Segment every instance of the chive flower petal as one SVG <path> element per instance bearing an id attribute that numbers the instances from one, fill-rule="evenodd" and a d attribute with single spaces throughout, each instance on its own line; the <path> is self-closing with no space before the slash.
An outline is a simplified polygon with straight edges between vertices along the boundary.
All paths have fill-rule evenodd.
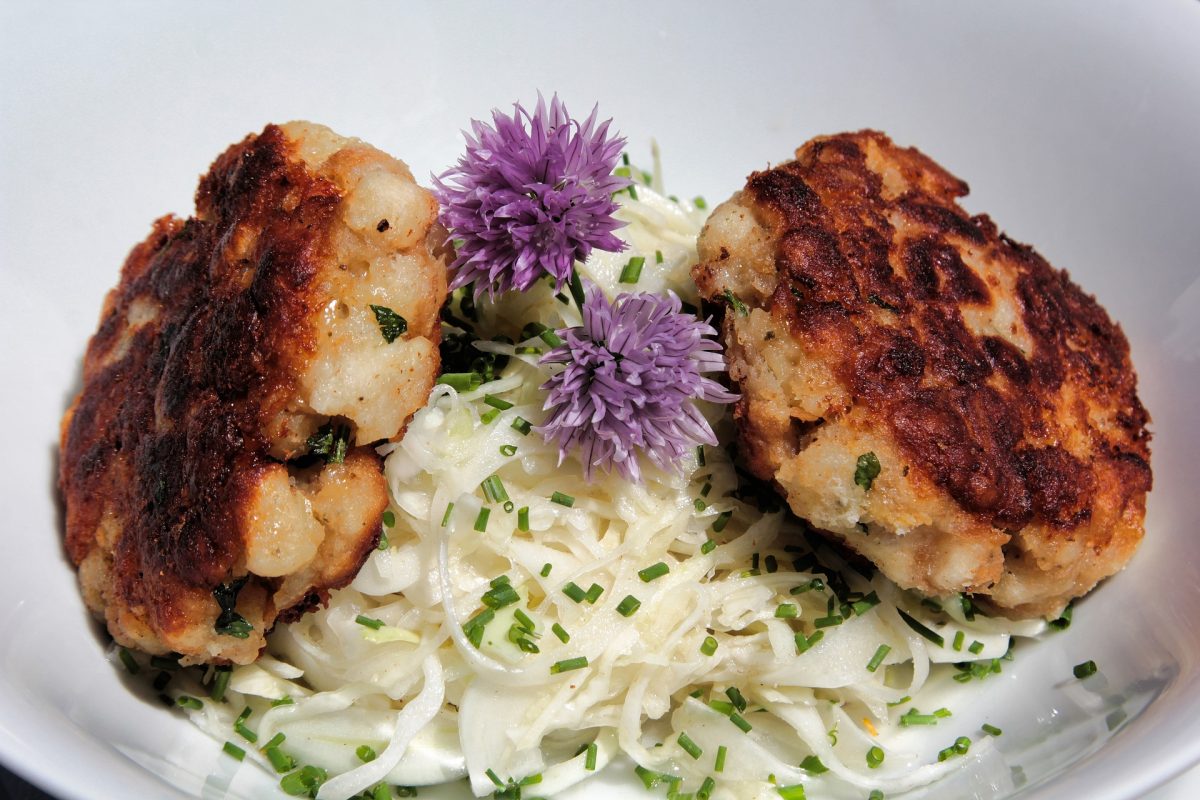
<path id="1" fill-rule="evenodd" d="M 589 283 L 582 311 L 583 325 L 559 331 L 565 343 L 542 356 L 542 364 L 564 364 L 564 368 L 542 386 L 546 392 L 547 421 L 537 428 L 546 442 L 558 444 L 560 464 L 570 452 L 578 449 L 588 480 L 597 466 L 609 473 L 615 468 L 625 479 L 641 483 L 640 453 L 663 470 L 674 471 L 699 444 L 718 444 L 714 432 L 692 401 L 731 402 L 737 397 L 703 374 L 726 370 L 714 327 L 682 311 L 682 303 L 675 294 L 623 293 L 610 303 L 598 287 Z"/>
<path id="2" fill-rule="evenodd" d="M 613 232 L 624 224 L 613 217 L 618 207 L 613 194 L 630 186 L 631 180 L 613 173 L 625 139 L 609 136 L 610 119 L 599 123 L 597 107 L 583 122 L 573 119 L 555 94 L 548 105 L 540 94 L 532 113 L 516 102 L 511 116 L 493 109 L 491 124 L 473 119 L 470 132 L 464 132 L 466 151 L 455 166 L 432 179 L 441 209 L 439 218 L 456 244 L 451 289 L 474 283 L 476 296 L 486 291 L 492 297 L 510 290 L 527 291 L 544 273 L 554 277 L 559 292 L 570 277 L 576 261 L 586 261 L 593 249 L 617 252 L 627 247 Z"/>

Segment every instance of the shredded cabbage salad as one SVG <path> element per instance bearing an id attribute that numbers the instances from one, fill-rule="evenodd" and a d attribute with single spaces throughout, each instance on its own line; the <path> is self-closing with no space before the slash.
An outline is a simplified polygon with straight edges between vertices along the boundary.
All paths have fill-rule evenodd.
<path id="1" fill-rule="evenodd" d="M 951 712 L 923 702 L 922 688 L 937 674 L 969 683 L 1000 671 L 1014 638 L 1039 635 L 1046 623 L 1009 621 L 976 614 L 966 598 L 934 604 L 848 562 L 736 469 L 724 447 L 703 447 L 675 474 L 646 466 L 643 486 L 600 472 L 588 483 L 577 460 L 564 460 L 529 427 L 542 420 L 544 332 L 580 324 L 579 309 L 544 280 L 530 290 L 474 304 L 460 292 L 449 307 L 467 358 L 484 357 L 493 373 L 482 385 L 439 385 L 400 443 L 384 448 L 392 500 L 381 544 L 351 586 L 334 593 L 329 606 L 275 631 L 261 660 L 226 673 L 210 667 L 200 687 L 182 680 L 171 691 L 218 692 L 223 703 L 180 695 L 193 720 L 280 778 L 285 792 L 329 799 L 408 796 L 412 787 L 466 779 L 474 796 L 550 796 L 605 769 L 635 768 L 647 787 L 669 795 L 721 798 L 792 797 L 815 796 L 881 797 L 930 783 L 967 760 L 987 757 L 993 734 L 943 742 L 936 725 Z M 635 187 L 622 198 L 624 253 L 595 252 L 580 271 L 612 297 L 623 291 L 675 292 L 686 303 L 699 304 L 689 275 L 705 205 L 664 197 L 657 168 L 654 175 L 634 171 Z M 733 439 L 726 406 L 703 408 L 724 443 Z M 618 282 L 633 256 L 645 259 L 635 284 Z"/>

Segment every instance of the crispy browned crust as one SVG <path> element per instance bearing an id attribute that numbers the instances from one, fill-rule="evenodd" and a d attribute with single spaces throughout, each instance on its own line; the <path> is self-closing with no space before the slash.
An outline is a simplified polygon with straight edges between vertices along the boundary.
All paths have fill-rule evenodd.
<path id="1" fill-rule="evenodd" d="M 782 465 L 817 427 L 858 409 L 895 445 L 914 481 L 928 483 L 979 522 L 1015 539 L 1005 550 L 1007 573 L 1020 572 L 1022 554 L 1079 538 L 1088 542 L 1083 557 L 1110 562 L 1081 580 L 1078 570 L 1054 587 L 1042 585 L 1033 597 L 994 598 L 997 604 L 1022 613 L 1049 610 L 1122 566 L 1141 536 L 1145 497 L 1150 487 L 1148 414 L 1139 400 L 1127 340 L 1097 302 L 1030 248 L 1003 235 L 986 215 L 970 216 L 956 203 L 968 186 L 913 148 L 897 148 L 883 133 L 863 132 L 816 138 L 797 151 L 796 160 L 750 176 L 744 191 L 731 202 L 750 210 L 773 246 L 774 275 L 758 276 L 741 300 L 765 312 L 831 374 L 846 399 L 813 419 L 794 414 L 790 444 L 779 447 L 780 433 L 755 425 L 755 392 L 745 392 L 736 411 L 748 466 L 763 479 L 776 480 Z M 718 300 L 729 285 L 729 247 L 712 253 L 693 272 L 705 298 Z M 1010 292 L 1025 331 L 981 331 L 979 322 L 1004 292 Z M 992 569 L 980 585 L 956 587 L 988 593 L 1003 575 Z M 933 581 L 919 588 L 937 592 L 954 591 Z"/>
<path id="2" fill-rule="evenodd" d="M 163 218 L 127 258 L 118 286 L 110 293 L 84 362 L 83 390 L 63 421 L 60 485 L 66 504 L 66 549 L 80 570 L 85 597 L 121 643 L 151 652 L 181 652 L 191 661 L 249 661 L 256 655 L 275 619 L 294 617 L 352 579 L 375 544 L 387 497 L 379 458 L 367 442 L 351 448 L 341 471 L 359 482 L 367 498 L 362 518 L 301 584 L 280 592 L 286 578 L 247 575 L 244 530 L 256 485 L 268 471 L 281 469 L 266 433 L 295 400 L 297 376 L 315 351 L 315 319 L 330 290 L 318 279 L 330 247 L 328 239 L 343 192 L 306 168 L 281 128 L 270 126 L 224 152 L 199 183 L 194 219 Z M 212 632 L 219 610 L 213 589 L 248 576 L 238 598 L 238 610 L 255 628 L 246 640 Z M 323 465 L 300 470 L 288 466 L 293 485 L 317 486 Z M 301 598 L 289 608 L 274 607 L 281 596 Z"/>

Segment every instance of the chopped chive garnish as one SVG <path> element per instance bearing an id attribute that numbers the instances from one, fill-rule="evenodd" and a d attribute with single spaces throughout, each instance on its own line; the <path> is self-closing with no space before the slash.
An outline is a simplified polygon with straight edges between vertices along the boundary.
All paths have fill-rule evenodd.
<path id="1" fill-rule="evenodd" d="M 595 771 L 597 764 L 598 746 L 594 741 L 587 746 L 585 760 L 585 769 L 589 771 Z"/>
<path id="2" fill-rule="evenodd" d="M 454 503 L 449 503 L 446 507 L 441 522 L 441 527 L 446 527 L 451 519 L 454 507 Z"/>
<path id="3" fill-rule="evenodd" d="M 556 674 L 586 668 L 588 665 L 588 660 L 586 656 L 581 656 L 556 662 L 550 666 L 550 674 Z"/>
<path id="4" fill-rule="evenodd" d="M 752 730 L 753 726 L 738 713 L 732 713 L 729 717 L 731 722 L 737 727 L 745 733 L 747 733 Z"/>
<path id="5" fill-rule="evenodd" d="M 214 701 L 219 702 L 223 701 L 229 684 L 232 672 L 232 667 L 219 667 L 215 669 L 213 684 L 210 693 L 210 698 Z"/>
<path id="6" fill-rule="evenodd" d="M 701 467 L 706 466 L 706 462 L 705 449 L 703 445 L 701 445 L 696 447 L 696 452 L 697 464 Z"/>
<path id="7" fill-rule="evenodd" d="M 700 494 L 702 497 L 706 497 L 710 494 L 712 487 L 712 483 L 706 482 L 701 489 Z"/>
<path id="8" fill-rule="evenodd" d="M 226 741 L 223 746 L 223 752 L 240 761 L 244 760 L 246 753 L 244 749 L 233 743 Z"/>
<path id="9" fill-rule="evenodd" d="M 777 606 L 774 616 L 777 618 L 789 619 L 797 617 L 797 605 L 790 603 L 784 603 Z"/>
<path id="10" fill-rule="evenodd" d="M 934 716 L 940 718 L 947 718 L 953 716 L 949 709 L 943 707 L 943 708 L 936 709 L 933 713 Z"/>
<path id="11" fill-rule="evenodd" d="M 739 690 L 735 687 L 730 687 L 725 690 L 725 693 L 737 711 L 744 711 L 747 707 L 747 702 Z"/>
<path id="12" fill-rule="evenodd" d="M 552 564 L 548 562 L 542 566 L 539 574 L 544 578 L 550 576 L 552 569 Z"/>
<path id="13" fill-rule="evenodd" d="M 561 505 L 568 508 L 573 506 L 575 502 L 575 498 L 573 496 L 560 492 L 556 491 L 552 493 L 550 500 L 553 503 Z"/>
<path id="14" fill-rule="evenodd" d="M 662 781 L 667 780 L 667 776 L 652 771 L 645 768 L 640 765 L 635 765 L 635 772 L 647 790 L 651 789 L 658 785 Z"/>
<path id="15" fill-rule="evenodd" d="M 627 595 L 617 606 L 617 612 L 624 617 L 631 617 L 640 607 L 641 601 L 633 595 Z"/>
<path id="16" fill-rule="evenodd" d="M 493 609 L 499 609 L 517 602 L 520 600 L 520 596 L 512 586 L 508 584 L 501 584 L 484 593 L 481 599 L 484 605 Z"/>
<path id="17" fill-rule="evenodd" d="M 902 705 L 911 701 L 911 696 L 906 695 L 897 700 L 887 703 L 888 707 L 893 707 L 897 706 Z"/>
<path id="18" fill-rule="evenodd" d="M 238 734 L 251 743 L 257 742 L 258 737 L 256 733 L 247 727 L 245 725 L 243 720 L 240 719 L 234 723 L 234 729 Z"/>
<path id="19" fill-rule="evenodd" d="M 891 649 L 889 645 L 881 643 L 868 663 L 866 668 L 870 672 L 874 673 L 883 662 Z"/>
<path id="20" fill-rule="evenodd" d="M 858 456 L 854 474 L 854 483 L 867 491 L 871 489 L 874 481 L 881 472 L 881 466 L 877 456 L 874 452 L 868 452 Z"/>
<path id="21" fill-rule="evenodd" d="M 810 636 L 806 637 L 802 631 L 797 632 L 794 637 L 795 642 L 798 654 L 802 654 L 823 639 L 824 630 L 817 630 Z"/>
<path id="22" fill-rule="evenodd" d="M 712 656 L 718 648 L 718 642 L 713 636 L 706 636 L 700 647 L 700 652 L 706 656 Z"/>
<path id="23" fill-rule="evenodd" d="M 713 551 L 717 547 L 717 543 L 712 539 L 708 539 L 700 546 L 700 552 L 707 555 Z"/>
<path id="24" fill-rule="evenodd" d="M 485 425 L 489 424 L 496 419 L 501 412 L 497 409 L 491 409 L 480 416 L 481 423 Z"/>
<path id="25" fill-rule="evenodd" d="M 376 630 L 382 628 L 384 623 L 380 620 L 362 615 L 358 615 L 355 620 L 357 624 Z"/>
<path id="26" fill-rule="evenodd" d="M 504 784 L 493 770 L 490 768 L 485 771 L 485 775 L 492 781 L 495 786 L 503 788 L 505 784 Z"/>
<path id="27" fill-rule="evenodd" d="M 577 603 L 582 602 L 586 596 L 586 591 L 573 582 L 569 582 L 562 587 L 562 593 Z"/>
<path id="28" fill-rule="evenodd" d="M 727 754 L 727 747 L 721 744 L 718 748 L 714 765 L 714 770 L 719 773 L 723 772 Z"/>
<path id="29" fill-rule="evenodd" d="M 396 519 L 394 512 L 390 509 L 386 509 L 382 515 L 382 524 L 386 527 L 390 528 L 395 526 Z"/>
<path id="30" fill-rule="evenodd" d="M 518 529 L 524 532 L 528 532 L 530 529 L 529 516 L 529 507 L 525 506 L 518 510 Z"/>
<path id="31" fill-rule="evenodd" d="M 885 796 L 881 789 L 873 789 L 868 796 L 868 800 L 885 800 Z"/>
<path id="32" fill-rule="evenodd" d="M 293 698 L 289 695 L 285 695 L 277 699 L 272 700 L 270 704 L 272 708 L 294 704 Z"/>
<path id="33" fill-rule="evenodd" d="M 551 629 L 555 636 L 564 644 L 570 642 L 570 634 L 557 622 L 552 625 Z"/>
<path id="34" fill-rule="evenodd" d="M 815 775 L 824 773 L 828 771 L 828 767 L 825 766 L 818 756 L 814 755 L 808 755 L 800 762 L 800 768 L 811 774 Z"/>
<path id="35" fill-rule="evenodd" d="M 845 619 L 840 615 L 833 614 L 814 619 L 813 623 L 816 628 L 823 628 L 836 626 L 842 624 Z"/>
<path id="36" fill-rule="evenodd" d="M 783 800 L 806 800 L 805 790 L 802 784 L 775 787 L 777 792 Z"/>
<path id="37" fill-rule="evenodd" d="M 660 264 L 664 263 L 664 259 L 663 254 L 661 250 L 655 250 L 655 263 Z"/>
<path id="38" fill-rule="evenodd" d="M 295 759 L 281 751 L 278 745 L 270 745 L 263 749 L 264 754 L 277 773 L 285 773 L 290 771 L 296 767 L 296 763 Z"/>
<path id="39" fill-rule="evenodd" d="M 532 633 L 536 627 L 533 621 L 525 612 L 519 608 L 514 610 L 514 617 L 521 626 L 528 632 Z"/>
<path id="40" fill-rule="evenodd" d="M 777 558 L 773 555 L 768 554 L 764 559 L 764 566 L 767 573 L 772 574 L 776 572 L 778 568 Z"/>
<path id="41" fill-rule="evenodd" d="M 512 403 L 503 399 L 490 394 L 485 394 L 483 399 L 485 404 L 499 410 L 507 410 L 513 407 Z"/>
<path id="42" fill-rule="evenodd" d="M 473 527 L 476 532 L 484 532 L 486 531 L 490 514 L 490 508 L 485 506 L 480 509 Z"/>
<path id="43" fill-rule="evenodd" d="M 965 755 L 969 750 L 971 744 L 971 740 L 968 737 L 962 736 L 956 739 L 953 747 L 956 753 L 960 755 Z"/>
<path id="44" fill-rule="evenodd" d="M 381 529 L 379 539 L 376 548 L 378 550 L 383 551 L 388 549 L 390 545 L 389 539 L 385 529 Z"/>
<path id="45" fill-rule="evenodd" d="M 694 759 L 699 759 L 703 752 L 701 748 L 688 736 L 686 732 L 681 732 L 677 739 L 678 743 L 683 750 Z"/>
<path id="46" fill-rule="evenodd" d="M 476 372 L 468 372 L 464 373 L 443 373 L 437 380 L 437 384 L 452 386 L 456 391 L 465 392 L 472 391 L 482 385 L 483 381 L 483 376 Z"/>
<path id="47" fill-rule="evenodd" d="M 1048 623 L 1050 627 L 1056 630 L 1064 630 L 1068 628 L 1072 622 L 1073 612 L 1073 604 L 1068 604 L 1059 618 L 1053 620 Z"/>
<path id="48" fill-rule="evenodd" d="M 998 736 L 1002 735 L 1002 729 L 986 723 L 981 726 L 981 730 L 986 733 L 992 736 Z"/>
<path id="49" fill-rule="evenodd" d="M 900 725 L 904 727 L 919 725 L 936 725 L 938 717 L 932 714 L 922 714 L 918 712 L 916 708 L 911 708 L 900 717 Z"/>
<path id="50" fill-rule="evenodd" d="M 509 501 L 509 497 L 501 480 L 497 475 L 493 474 L 485 479 L 481 484 L 482 489 L 486 498 L 491 502 L 496 503 L 503 503 Z"/>
<path id="51" fill-rule="evenodd" d="M 131 674 L 135 675 L 139 673 L 140 667 L 136 660 L 128 649 L 121 647 L 118 651 L 119 658 L 127 671 Z"/>
<path id="52" fill-rule="evenodd" d="M 526 638 L 518 637 L 515 642 L 521 651 L 527 653 L 535 654 L 540 652 L 540 648 L 532 641 Z"/>
<path id="53" fill-rule="evenodd" d="M 868 751 L 866 755 L 866 762 L 869 769 L 877 769 L 883 762 L 885 758 L 885 753 L 879 746 L 873 746 Z"/>
<path id="54" fill-rule="evenodd" d="M 696 791 L 695 796 L 696 800 L 708 800 L 716 786 L 715 780 L 710 776 L 706 776 L 700 787 Z"/>
<path id="55" fill-rule="evenodd" d="M 1076 678 L 1081 680 L 1089 677 L 1097 673 L 1098 669 L 1096 664 L 1093 660 L 1089 660 L 1077 665 L 1073 669 L 1073 673 Z"/>
<path id="56" fill-rule="evenodd" d="M 596 583 L 593 583 L 586 592 L 584 596 L 585 601 L 592 605 L 594 605 L 603 593 L 603 587 Z"/>
<path id="57" fill-rule="evenodd" d="M 710 699 L 708 703 L 709 707 L 726 716 L 732 714 L 735 710 L 731 702 L 715 699 Z"/>
<path id="58" fill-rule="evenodd" d="M 639 280 L 645 261 L 644 257 L 637 256 L 629 259 L 629 260 L 622 270 L 619 277 L 618 282 L 626 284 L 636 284 Z"/>
<path id="59" fill-rule="evenodd" d="M 175 700 L 175 705 L 181 708 L 184 708 L 196 710 L 203 708 L 203 703 L 200 699 L 187 695 L 180 695 Z"/>
<path id="60" fill-rule="evenodd" d="M 701 196 L 696 196 L 693 200 L 693 205 L 698 209 L 702 210 L 707 209 L 707 203 L 705 199 Z"/>
<path id="61" fill-rule="evenodd" d="M 358 747 L 355 752 L 359 760 L 365 763 L 371 762 L 377 758 L 377 753 L 371 746 L 363 744 Z"/>
<path id="62" fill-rule="evenodd" d="M 914 631 L 931 642 L 940 647 L 944 647 L 945 642 L 943 637 L 914 618 L 901 609 L 896 609 L 907 625 Z"/>
<path id="63" fill-rule="evenodd" d="M 542 348 L 535 346 L 519 346 L 515 348 L 515 353 L 519 355 L 539 355 L 543 352 Z"/>
<path id="64" fill-rule="evenodd" d="M 724 530 L 724 529 L 733 515 L 733 510 L 727 510 L 719 514 L 711 526 L 713 531 L 719 533 Z"/>
<path id="65" fill-rule="evenodd" d="M 749 315 L 749 309 L 743 301 L 739 298 L 729 289 L 725 289 L 723 293 L 724 300 L 734 309 L 738 316 L 745 317 Z"/>
<path id="66" fill-rule="evenodd" d="M 956 651 L 961 651 L 965 640 L 965 633 L 960 630 L 955 633 L 952 645 L 952 649 Z"/>
<path id="67" fill-rule="evenodd" d="M 172 658 L 168 657 L 155 655 L 150 657 L 150 665 L 154 668 L 162 670 L 174 671 L 181 669 L 177 657 Z"/>
<path id="68" fill-rule="evenodd" d="M 383 339 L 388 345 L 408 331 L 408 323 L 404 318 L 388 307 L 371 304 L 370 308 L 374 314 Z"/>
<path id="69" fill-rule="evenodd" d="M 695 498 L 693 505 L 696 512 L 703 512 L 707 508 L 707 504 L 704 500 L 700 498 Z"/>
<path id="70" fill-rule="evenodd" d="M 861 599 L 851 603 L 851 607 L 856 615 L 861 616 L 865 614 L 881 602 L 876 592 L 872 591 Z"/>
<path id="71" fill-rule="evenodd" d="M 463 626 L 463 631 L 467 638 L 477 649 L 481 646 L 484 633 L 485 626 L 491 622 L 494 618 L 495 614 L 494 610 L 490 608 L 485 608 L 469 620 Z"/>
<path id="72" fill-rule="evenodd" d="M 503 456 L 510 457 L 515 455 L 518 449 L 515 445 L 508 444 L 500 446 L 499 451 Z"/>
<path id="73" fill-rule="evenodd" d="M 964 594 L 960 596 L 960 601 L 961 607 L 964 617 L 967 621 L 974 621 L 975 617 L 975 608 L 971 599 L 968 595 Z"/>
<path id="74" fill-rule="evenodd" d="M 286 739 L 286 735 L 281 732 L 277 732 L 262 748 L 264 750 L 270 747 L 277 747 L 283 743 Z"/>
<path id="75" fill-rule="evenodd" d="M 973 654 L 977 655 L 983 651 L 984 647 L 983 643 L 976 640 L 971 643 L 968 647 L 969 652 Z"/>
<path id="76" fill-rule="evenodd" d="M 819 578 L 814 578 L 806 583 L 792 588 L 789 594 L 797 595 L 811 591 L 822 591 L 826 588 L 823 580 Z"/>
<path id="77" fill-rule="evenodd" d="M 659 562 L 651 566 L 643 569 L 638 572 L 639 579 L 647 584 L 669 573 L 669 566 L 664 562 Z"/>
<path id="78" fill-rule="evenodd" d="M 523 418 L 518 416 L 511 422 L 511 427 L 519 432 L 523 435 L 528 435 L 532 428 L 532 424 Z"/>
<path id="79" fill-rule="evenodd" d="M 503 508 L 506 513 L 512 513 L 515 507 L 515 503 L 510 500 L 503 503 Z"/>

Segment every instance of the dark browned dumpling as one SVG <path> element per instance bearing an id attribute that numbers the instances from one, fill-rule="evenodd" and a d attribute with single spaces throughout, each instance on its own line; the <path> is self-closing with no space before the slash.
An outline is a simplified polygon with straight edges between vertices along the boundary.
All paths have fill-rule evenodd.
<path id="1" fill-rule="evenodd" d="M 200 182 L 193 219 L 163 218 L 127 259 L 119 284 L 108 297 L 84 363 L 84 389 L 63 420 L 60 482 L 66 504 L 66 542 L 88 606 L 104 618 L 116 642 L 151 653 L 181 653 L 185 662 L 253 662 L 275 620 L 296 617 L 351 580 L 377 541 L 388 492 L 372 442 L 398 437 L 414 411 L 423 405 L 438 373 L 438 313 L 446 294 L 446 265 L 436 254 L 445 235 L 436 224 L 436 202 L 402 163 L 359 141 L 338 136 L 320 125 L 271 126 L 225 151 Z"/>
<path id="2" fill-rule="evenodd" d="M 1148 415 L 1140 403 L 1126 339 L 1098 303 L 1030 248 L 1004 237 L 987 216 L 968 216 L 956 202 L 968 187 L 915 149 L 897 147 L 881 133 L 867 131 L 813 139 L 797 151 L 795 160 L 749 177 L 746 187 L 714 211 L 699 240 L 700 263 L 692 272 L 705 298 L 724 305 L 723 334 L 733 378 L 743 396 L 735 411 L 742 453 L 754 474 L 774 482 L 794 512 L 868 558 L 896 583 L 933 595 L 974 592 L 1009 616 L 1051 615 L 1125 565 L 1142 537 L 1146 494 L 1150 488 Z"/>

